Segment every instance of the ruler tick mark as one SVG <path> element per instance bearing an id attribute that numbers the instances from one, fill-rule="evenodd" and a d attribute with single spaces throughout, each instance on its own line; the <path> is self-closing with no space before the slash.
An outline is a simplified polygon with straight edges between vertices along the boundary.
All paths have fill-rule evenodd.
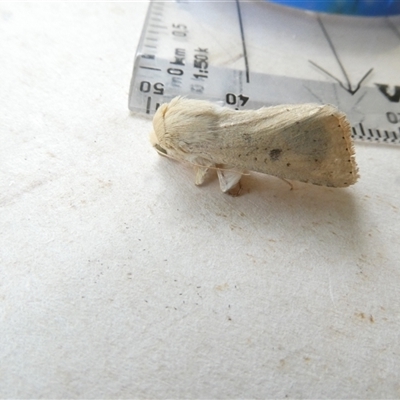
<path id="1" fill-rule="evenodd" d="M 373 134 L 372 130 L 370 129 L 368 129 L 369 135 L 370 135 L 370 139 L 372 139 L 374 135 Z"/>
<path id="2" fill-rule="evenodd" d="M 146 109 L 146 114 L 149 114 L 150 112 L 151 101 L 151 97 L 150 96 L 147 98 Z"/>
<path id="3" fill-rule="evenodd" d="M 360 125 L 360 128 L 363 138 L 365 135 L 364 129 L 362 123 L 358 124 Z"/>

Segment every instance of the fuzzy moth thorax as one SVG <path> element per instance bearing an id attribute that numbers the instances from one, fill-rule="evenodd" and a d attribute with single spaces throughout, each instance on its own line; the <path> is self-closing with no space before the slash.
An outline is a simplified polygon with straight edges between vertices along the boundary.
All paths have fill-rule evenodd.
<path id="1" fill-rule="evenodd" d="M 219 117 L 215 110 L 215 106 L 208 102 L 191 100 L 178 97 L 173 99 L 170 103 L 160 106 L 155 115 L 153 121 L 154 133 L 151 134 L 151 141 L 154 147 L 158 150 L 163 149 L 165 153 L 178 158 L 186 158 L 186 155 L 195 153 L 200 150 L 203 144 L 215 139 L 213 132 L 215 132 Z"/>
<path id="2" fill-rule="evenodd" d="M 157 151 L 166 154 L 177 157 L 176 153 L 180 151 L 179 146 L 179 137 L 177 137 L 177 128 L 180 124 L 178 118 L 178 124 L 174 123 L 176 119 L 174 111 L 174 103 L 176 103 L 175 99 L 169 103 L 161 105 L 156 112 L 153 119 L 153 126 L 154 130 L 151 134 L 150 137 L 151 142 Z M 171 113 L 171 108 L 173 112 Z"/>

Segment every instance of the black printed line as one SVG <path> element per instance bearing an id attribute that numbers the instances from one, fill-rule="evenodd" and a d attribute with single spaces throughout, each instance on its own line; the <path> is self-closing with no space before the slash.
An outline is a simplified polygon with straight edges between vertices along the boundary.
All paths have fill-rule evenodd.
<path id="1" fill-rule="evenodd" d="M 161 71 L 161 69 L 157 68 L 150 67 L 144 66 L 140 66 L 140 68 L 145 69 L 153 70 L 157 71 Z"/>
<path id="2" fill-rule="evenodd" d="M 360 89 L 361 85 L 366 78 L 370 75 L 373 70 L 373 67 L 368 70 L 357 84 L 355 88 L 353 89 L 348 75 L 341 61 L 334 45 L 325 27 L 322 22 L 321 18 L 318 15 L 317 20 L 321 29 L 338 64 L 346 81 L 346 85 L 338 78 L 314 62 L 310 60 L 308 61 L 313 65 L 336 81 L 339 85 L 349 93 L 353 95 Z"/>
<path id="3" fill-rule="evenodd" d="M 338 82 L 343 88 L 347 90 L 347 89 L 339 79 L 317 64 L 311 60 L 309 60 L 310 63 L 319 69 L 332 78 Z"/>
<path id="4" fill-rule="evenodd" d="M 333 53 L 335 58 L 339 65 L 346 80 L 348 87 L 351 88 L 351 84 L 349 78 L 345 69 L 338 55 L 335 47 L 325 27 L 322 22 L 321 18 L 318 15 L 317 20 L 330 47 Z"/>
<path id="5" fill-rule="evenodd" d="M 240 0 L 236 0 L 236 3 L 238 16 L 240 28 L 241 38 L 242 43 L 244 60 L 245 64 L 246 74 L 246 82 L 249 83 L 250 81 L 249 67 L 247 53 L 245 38 L 242 20 L 242 16 L 240 6 Z"/>
<path id="6" fill-rule="evenodd" d="M 358 83 L 355 89 L 351 89 L 351 85 L 350 88 L 350 93 L 356 93 L 360 88 L 362 83 L 370 74 L 373 70 L 373 68 L 370 68 L 364 75 Z"/>

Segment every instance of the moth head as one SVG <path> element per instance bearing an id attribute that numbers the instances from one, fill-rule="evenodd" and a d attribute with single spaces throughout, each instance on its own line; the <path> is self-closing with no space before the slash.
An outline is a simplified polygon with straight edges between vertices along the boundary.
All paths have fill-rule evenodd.
<path id="1" fill-rule="evenodd" d="M 165 130 L 164 119 L 168 106 L 168 104 L 162 104 L 158 109 L 155 114 L 153 118 L 153 130 L 150 134 L 150 141 L 153 147 L 160 153 L 164 154 L 168 154 L 167 150 L 163 147 L 164 141 Z"/>
<path id="2" fill-rule="evenodd" d="M 150 134 L 150 141 L 152 145 L 155 149 L 158 152 L 162 155 L 166 155 L 168 154 L 166 150 L 159 144 L 159 140 L 154 130 Z"/>
<path id="3" fill-rule="evenodd" d="M 185 151 L 182 148 L 182 143 L 179 139 L 179 135 L 176 134 L 176 128 L 177 122 L 182 120 L 180 113 L 179 106 L 182 99 L 181 97 L 176 97 L 169 103 L 162 104 L 155 113 L 153 120 L 153 130 L 150 135 L 150 140 L 154 148 L 161 154 L 170 156 L 173 158 L 180 158 Z"/>
<path id="4" fill-rule="evenodd" d="M 158 152 L 176 159 L 185 160 L 189 160 L 200 155 L 199 150 L 206 141 L 215 141 L 215 128 L 218 124 L 219 115 L 214 105 L 208 102 L 183 98 L 178 96 L 173 99 L 168 103 L 160 106 L 154 116 L 153 121 L 153 125 L 154 131 L 151 136 L 151 140 L 155 148 Z"/>

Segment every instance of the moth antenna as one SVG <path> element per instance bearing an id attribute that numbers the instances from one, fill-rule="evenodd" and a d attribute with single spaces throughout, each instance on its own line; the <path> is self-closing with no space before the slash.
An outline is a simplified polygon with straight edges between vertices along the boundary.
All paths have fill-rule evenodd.
<path id="1" fill-rule="evenodd" d="M 250 175 L 250 173 L 246 171 L 247 172 L 239 171 L 234 168 L 226 168 L 222 166 L 216 166 L 214 167 L 209 167 L 210 169 L 214 169 L 218 171 L 219 170 L 236 172 L 241 174 L 242 175 Z"/>
<path id="2" fill-rule="evenodd" d="M 290 186 L 290 189 L 291 191 L 294 190 L 294 185 L 288 180 L 284 178 L 278 178 L 280 179 L 286 183 Z"/>

